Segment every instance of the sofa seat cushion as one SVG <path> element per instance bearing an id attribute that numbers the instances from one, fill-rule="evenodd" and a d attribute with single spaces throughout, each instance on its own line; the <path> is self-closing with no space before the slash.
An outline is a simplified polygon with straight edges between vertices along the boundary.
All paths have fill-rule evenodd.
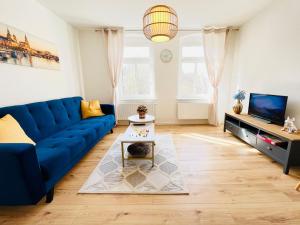
<path id="1" fill-rule="evenodd" d="M 78 135 L 79 136 L 57 137 L 51 137 L 47 138 L 40 142 L 36 145 L 36 149 L 37 155 L 44 178 L 47 180 L 59 174 L 59 172 L 63 170 L 80 152 L 84 150 L 86 144 L 85 139 Z"/>
<path id="2" fill-rule="evenodd" d="M 77 156 L 88 148 L 92 145 L 109 131 L 113 127 L 114 123 L 114 115 L 106 115 L 99 117 L 95 117 L 79 121 L 79 122 L 47 138 L 42 140 L 37 143 L 36 148 L 38 158 L 44 178 L 47 180 L 51 179 L 52 177 L 59 176 L 60 171 L 61 171 L 71 163 Z"/>
<path id="3" fill-rule="evenodd" d="M 70 149 L 69 150 L 70 156 L 71 158 L 75 157 L 78 153 L 84 149 L 86 145 L 85 140 L 81 135 L 75 135 L 70 133 L 69 135 L 56 136 L 52 136 L 48 138 L 45 139 L 37 144 L 37 149 L 42 148 L 53 149 L 58 150 L 62 148 Z M 62 133 L 64 132 L 59 132 Z"/>
<path id="4" fill-rule="evenodd" d="M 68 134 L 76 136 L 81 136 L 85 141 L 86 145 L 90 145 L 94 143 L 97 139 L 98 137 L 97 133 L 103 128 L 101 124 L 96 125 L 94 124 L 78 124 L 66 129 L 63 133 L 64 134 Z"/>

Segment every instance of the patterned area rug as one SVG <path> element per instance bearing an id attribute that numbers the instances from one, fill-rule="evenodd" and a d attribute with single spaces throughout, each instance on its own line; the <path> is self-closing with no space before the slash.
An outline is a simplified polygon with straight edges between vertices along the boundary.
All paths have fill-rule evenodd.
<path id="1" fill-rule="evenodd" d="M 151 160 L 125 160 L 125 168 L 122 167 L 121 146 L 119 138 L 116 140 L 104 157 L 97 166 L 79 191 L 79 193 L 109 193 L 132 194 L 188 194 L 177 161 L 175 148 L 172 139 L 171 135 L 168 134 L 156 135 L 155 156 L 155 165 L 153 168 Z"/>

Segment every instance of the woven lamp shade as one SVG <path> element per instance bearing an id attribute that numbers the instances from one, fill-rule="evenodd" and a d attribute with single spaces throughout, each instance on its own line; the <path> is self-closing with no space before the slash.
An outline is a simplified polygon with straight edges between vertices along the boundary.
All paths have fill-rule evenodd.
<path id="1" fill-rule="evenodd" d="M 150 8 L 145 12 L 143 20 L 143 31 L 147 39 L 148 39 L 154 42 L 163 42 L 168 41 L 175 37 L 178 31 L 178 18 L 176 12 L 171 7 L 164 5 L 158 5 Z"/>

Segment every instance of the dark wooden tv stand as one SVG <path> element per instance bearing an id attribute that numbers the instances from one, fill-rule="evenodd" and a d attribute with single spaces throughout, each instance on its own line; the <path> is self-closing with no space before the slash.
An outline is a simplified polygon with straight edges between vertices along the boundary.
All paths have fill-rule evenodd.
<path id="1" fill-rule="evenodd" d="M 268 156 L 272 158 L 275 161 L 283 165 L 283 172 L 288 175 L 290 166 L 300 166 L 300 134 L 290 134 L 284 131 L 281 131 L 281 127 L 277 125 L 265 123 L 250 116 L 245 114 L 226 113 L 224 123 L 224 132 L 229 131 L 234 135 Z M 282 141 L 282 144 L 279 146 L 267 143 L 259 138 L 258 139 L 257 135 L 271 135 L 278 139 Z"/>

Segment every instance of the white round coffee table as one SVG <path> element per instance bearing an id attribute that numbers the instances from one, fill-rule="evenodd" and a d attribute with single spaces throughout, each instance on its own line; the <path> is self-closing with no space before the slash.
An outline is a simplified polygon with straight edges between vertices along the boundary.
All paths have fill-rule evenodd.
<path id="1" fill-rule="evenodd" d="M 154 123 L 155 121 L 155 117 L 151 115 L 147 114 L 146 114 L 144 119 L 140 119 L 138 114 L 130 116 L 128 118 L 129 123 L 140 124 L 150 123 Z"/>

